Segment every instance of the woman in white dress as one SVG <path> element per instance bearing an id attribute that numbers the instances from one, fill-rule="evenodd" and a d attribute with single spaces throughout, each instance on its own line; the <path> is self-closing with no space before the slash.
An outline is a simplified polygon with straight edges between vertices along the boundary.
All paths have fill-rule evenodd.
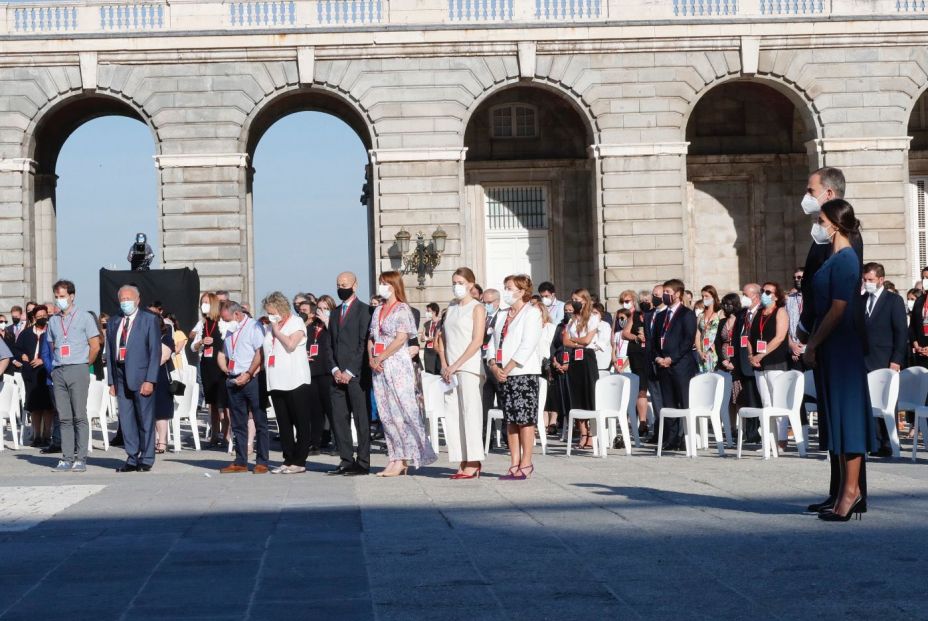
<path id="1" fill-rule="evenodd" d="M 442 324 L 443 346 L 439 352 L 441 360 L 441 375 L 445 382 L 457 382 L 457 408 L 450 408 L 446 422 L 446 437 L 450 462 L 459 462 L 458 471 L 450 477 L 457 480 L 477 478 L 480 474 L 484 457 L 482 434 L 483 410 L 482 404 L 481 351 L 486 325 L 486 309 L 471 293 L 476 279 L 472 270 L 462 266 L 452 274 L 452 289 L 454 300 L 449 307 Z"/>

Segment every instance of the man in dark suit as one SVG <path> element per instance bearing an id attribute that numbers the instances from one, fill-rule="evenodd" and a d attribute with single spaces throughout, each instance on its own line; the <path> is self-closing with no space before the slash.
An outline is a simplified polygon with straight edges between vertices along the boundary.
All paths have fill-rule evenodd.
<path id="1" fill-rule="evenodd" d="M 741 389 L 736 404 L 739 409 L 745 407 L 756 408 L 762 405 L 756 382 L 755 369 L 751 364 L 749 358 L 748 338 L 754 321 L 761 309 L 760 303 L 761 287 L 755 283 L 748 283 L 742 287 L 741 300 L 742 311 L 737 315 L 732 334 L 732 343 L 735 348 L 735 354 L 733 362 L 735 369 L 735 377 L 741 381 Z M 759 431 L 760 423 L 758 418 L 752 418 L 744 420 L 744 435 L 746 443 L 761 443 Z"/>
<path id="2" fill-rule="evenodd" d="M 663 301 L 663 285 L 654 285 L 649 303 L 649 309 L 644 312 L 643 317 L 645 336 L 645 353 L 648 371 L 648 383 L 647 388 L 650 396 L 654 418 L 654 424 L 651 436 L 647 439 L 648 443 L 657 443 L 660 426 L 660 412 L 662 405 L 662 399 L 661 388 L 656 365 L 654 361 L 656 354 L 656 340 L 657 324 L 662 318 L 662 314 L 667 308 Z"/>
<path id="3" fill-rule="evenodd" d="M 161 359 L 161 318 L 139 307 L 140 297 L 139 291 L 135 286 L 125 285 L 117 291 L 122 315 L 109 319 L 107 329 L 107 365 L 110 370 L 108 377 L 111 395 L 117 396 L 118 415 L 127 457 L 126 463 L 117 469 L 118 472 L 150 471 L 154 463 L 155 455 L 154 441 L 155 390 Z"/>
<path id="4" fill-rule="evenodd" d="M 862 296 L 862 304 L 865 309 L 867 333 L 869 349 L 865 357 L 865 362 L 868 372 L 888 368 L 899 372 L 905 359 L 908 334 L 907 316 L 904 302 L 900 296 L 884 289 L 885 274 L 884 267 L 878 263 L 869 263 L 864 266 L 864 284 L 865 292 Z M 876 427 L 881 447 L 873 456 L 888 457 L 892 455 L 888 432 L 884 420 L 880 418 Z"/>
<path id="5" fill-rule="evenodd" d="M 499 311 L 500 297 L 499 291 L 491 288 L 484 291 L 481 297 L 487 312 L 483 343 L 480 354 L 482 359 L 485 380 L 482 386 L 483 427 L 486 431 L 489 410 L 501 406 L 500 387 L 495 375 L 491 373 L 484 355 L 488 347 L 489 342 L 493 335 L 496 316 Z"/>
<path id="6" fill-rule="evenodd" d="M 16 340 L 22 330 L 26 327 L 27 323 L 21 306 L 16 305 L 11 308 L 11 322 L 4 328 L 2 337 L 6 344 L 11 350 L 14 348 Z"/>
<path id="7" fill-rule="evenodd" d="M 816 313 L 814 295 L 814 276 L 832 254 L 832 243 L 819 244 L 813 240 L 809 250 L 803 272 L 802 290 L 803 306 L 797 331 L 797 335 L 803 344 L 807 343 L 809 336 L 814 328 Z M 844 197 L 846 182 L 842 170 L 832 167 L 823 167 L 813 172 L 809 177 L 801 206 L 805 214 L 816 220 L 823 204 L 831 200 Z M 833 506 L 833 499 L 837 497 L 841 480 L 840 460 L 835 454 L 830 460 L 830 474 L 829 497 L 826 501 L 810 505 L 808 509 L 813 512 Z M 827 449 L 828 443 L 827 417 L 819 415 L 818 420 L 819 444 L 821 449 Z M 863 242 L 861 236 L 853 236 L 850 240 L 862 266 L 863 264 Z M 862 493 L 866 497 L 866 461 L 861 464 L 860 484 Z M 823 394 L 817 372 L 813 369 L 818 394 Z M 861 317 L 859 323 L 861 338 L 866 339 L 866 330 Z"/>
<path id="8" fill-rule="evenodd" d="M 365 392 L 360 382 L 365 363 L 366 345 L 371 318 L 370 307 L 356 297 L 357 279 L 352 272 L 342 272 L 337 278 L 337 294 L 342 304 L 332 311 L 329 322 L 329 332 L 331 339 L 334 364 L 330 371 L 334 382 L 331 389 L 333 417 L 333 428 L 341 460 L 337 468 L 328 473 L 334 475 L 367 475 L 370 469 L 370 424 Z M 358 444 L 357 457 L 354 456 L 351 429 L 351 420 L 355 422 Z"/>
<path id="9" fill-rule="evenodd" d="M 697 374 L 697 368 L 694 348 L 697 325 L 695 313 L 683 305 L 682 300 L 685 289 L 684 283 L 676 278 L 665 282 L 663 288 L 663 302 L 668 308 L 660 314 L 655 323 L 655 363 L 661 388 L 662 406 L 667 407 L 684 409 L 688 407 L 689 382 Z M 684 445 L 681 425 L 678 419 L 667 420 L 667 427 L 664 431 L 664 448 L 668 450 L 681 450 Z"/>

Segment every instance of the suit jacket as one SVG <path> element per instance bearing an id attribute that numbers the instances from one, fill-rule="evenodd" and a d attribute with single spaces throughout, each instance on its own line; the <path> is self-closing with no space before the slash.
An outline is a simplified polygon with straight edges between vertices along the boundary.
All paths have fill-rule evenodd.
<path id="1" fill-rule="evenodd" d="M 732 345 L 735 349 L 735 355 L 732 362 L 735 367 L 735 379 L 755 376 L 755 370 L 749 360 L 749 350 L 745 347 L 741 347 L 741 338 L 742 334 L 748 335 L 748 331 L 746 327 L 747 320 L 747 316 L 749 309 L 742 309 L 737 314 L 732 333 Z M 755 312 L 756 319 L 756 314 L 760 312 L 760 306 Z"/>
<path id="2" fill-rule="evenodd" d="M 659 314 L 655 320 L 654 331 L 654 343 L 653 348 L 656 358 L 663 358 L 668 357 L 672 359 L 671 370 L 678 367 L 687 369 L 691 366 L 695 366 L 694 349 L 695 338 L 697 330 L 697 321 L 694 311 L 680 304 L 671 316 L 670 324 L 665 333 L 665 325 L 668 309 Z"/>
<path id="3" fill-rule="evenodd" d="M 811 332 L 816 320 L 816 310 L 814 304 L 813 280 L 815 274 L 830 257 L 832 253 L 831 244 L 817 244 L 813 242 L 808 253 L 804 269 L 801 290 L 803 301 L 803 308 L 800 317 L 800 322 L 807 332 Z M 864 252 L 863 242 L 861 236 L 855 236 L 851 241 L 852 246 L 856 252 L 862 268 Z"/>
<path id="4" fill-rule="evenodd" d="M 371 318 L 370 307 L 355 296 L 344 319 L 341 318 L 342 310 L 342 304 L 333 310 L 330 316 L 328 333 L 330 334 L 334 363 L 333 367 L 343 371 L 348 371 L 356 378 L 360 379 L 365 366 L 366 345 Z"/>
<path id="5" fill-rule="evenodd" d="M 884 289 L 877 300 L 869 316 L 865 320 L 868 334 L 869 350 L 864 359 L 868 372 L 887 367 L 892 363 L 902 366 L 906 359 L 908 331 L 906 311 L 902 297 Z M 865 294 L 860 298 L 865 309 L 869 295 Z"/>
<path id="6" fill-rule="evenodd" d="M 123 316 L 119 315 L 110 319 L 107 326 L 107 365 L 110 370 L 108 377 L 109 385 L 115 385 L 115 377 L 118 366 L 122 366 L 125 375 L 127 388 L 133 392 L 139 390 L 142 383 L 147 382 L 157 385 L 160 365 L 162 340 L 161 331 L 162 318 L 144 309 L 139 309 L 128 336 L 125 360 L 121 365 L 118 361 L 119 341 L 119 333 L 123 323 Z"/>

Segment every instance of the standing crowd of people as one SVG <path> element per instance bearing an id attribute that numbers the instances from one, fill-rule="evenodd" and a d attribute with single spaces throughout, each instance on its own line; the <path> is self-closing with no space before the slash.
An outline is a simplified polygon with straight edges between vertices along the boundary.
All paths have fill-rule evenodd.
<path id="1" fill-rule="evenodd" d="M 772 406 L 774 380 L 786 370 L 815 370 L 820 442 L 831 455 L 832 472 L 828 499 L 809 508 L 831 521 L 866 511 L 866 455 L 888 456 L 888 430 L 871 417 L 866 374 L 873 369 L 928 365 L 928 266 L 912 289 L 899 293 L 878 263 L 865 263 L 860 224 L 844 197 L 845 181 L 840 169 L 824 168 L 811 174 L 800 206 L 812 221 L 810 255 L 788 286 L 770 279 L 723 295 L 709 283 L 695 296 L 680 279 L 670 278 L 645 291 L 623 290 L 609 313 L 605 301 L 581 286 L 561 301 L 552 282 L 534 283 L 526 273 L 507 276 L 501 290 L 481 288 L 472 270 L 462 266 L 451 275 L 449 305 L 427 304 L 424 319 L 408 302 L 400 272 L 381 273 L 370 305 L 358 298 L 356 276 L 348 271 L 336 277 L 336 296 L 270 293 L 255 314 L 221 290 L 201 295 L 200 320 L 186 335 L 158 304 L 142 309 L 138 289 L 130 284 L 119 289 L 120 315 L 102 318 L 76 305 L 74 284 L 62 279 L 53 286 L 54 303 L 12 308 L 9 322 L 1 315 L 0 365 L 7 374 L 22 374 L 35 446 L 63 454 L 55 470 L 85 471 L 88 436 L 86 405 L 90 377 L 106 382 L 118 403 L 119 429 L 114 443 L 124 446 L 128 457 L 119 472 L 149 471 L 167 442 L 167 422 L 173 415 L 170 372 L 191 363 L 197 365 L 213 446 L 233 446 L 235 457 L 222 473 L 305 473 L 307 458 L 334 444 L 341 461 L 329 475 L 368 475 L 372 435 L 382 434 L 390 461 L 378 476 L 394 477 L 437 460 L 425 428 L 425 382 L 438 381 L 450 397 L 445 435 L 456 481 L 481 476 L 489 409 L 502 409 L 511 462 L 502 480 L 525 480 L 533 475 L 532 449 L 536 431 L 559 436 L 571 409 L 594 410 L 597 379 L 613 373 L 633 373 L 640 389 L 634 397 L 640 435 L 670 451 L 684 448 L 680 419 L 660 420 L 661 408 L 687 408 L 690 381 L 700 373 L 731 373 L 731 420 L 735 424 L 739 408 Z M 278 422 L 283 462 L 271 467 L 267 409 L 271 404 Z M 592 449 L 593 439 L 588 423 L 579 420 L 577 449 Z M 746 442 L 761 442 L 757 419 L 745 419 Z M 790 432 L 786 418 L 780 420 L 776 438 L 784 449 Z"/>

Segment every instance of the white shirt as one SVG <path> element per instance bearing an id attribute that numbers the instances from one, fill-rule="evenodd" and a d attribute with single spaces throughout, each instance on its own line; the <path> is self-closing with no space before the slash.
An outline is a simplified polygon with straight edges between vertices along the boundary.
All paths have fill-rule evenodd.
<path id="1" fill-rule="evenodd" d="M 296 332 L 302 332 L 302 337 L 292 352 L 287 352 L 283 344 L 276 339 L 269 328 L 265 334 L 263 346 L 265 367 L 267 375 L 267 386 L 269 391 L 278 390 L 289 391 L 311 382 L 311 374 L 306 350 L 307 338 L 306 327 L 302 320 L 299 316 L 291 314 L 287 320 L 280 327 L 280 331 L 283 335 L 288 336 Z"/>
<path id="2" fill-rule="evenodd" d="M 867 299 L 865 303 L 865 311 L 869 315 L 875 307 L 877 303 L 880 296 L 884 290 L 884 287 L 880 287 L 872 294 L 867 293 Z M 871 302 L 871 295 L 873 296 Z"/>
<path id="3" fill-rule="evenodd" d="M 568 331 L 571 338 L 576 340 L 585 336 L 592 332 L 597 332 L 601 319 L 599 314 L 594 311 L 590 316 L 586 328 L 583 330 L 578 332 L 579 316 L 574 317 L 568 324 Z M 595 339 L 587 346 L 593 348 L 595 344 Z"/>

